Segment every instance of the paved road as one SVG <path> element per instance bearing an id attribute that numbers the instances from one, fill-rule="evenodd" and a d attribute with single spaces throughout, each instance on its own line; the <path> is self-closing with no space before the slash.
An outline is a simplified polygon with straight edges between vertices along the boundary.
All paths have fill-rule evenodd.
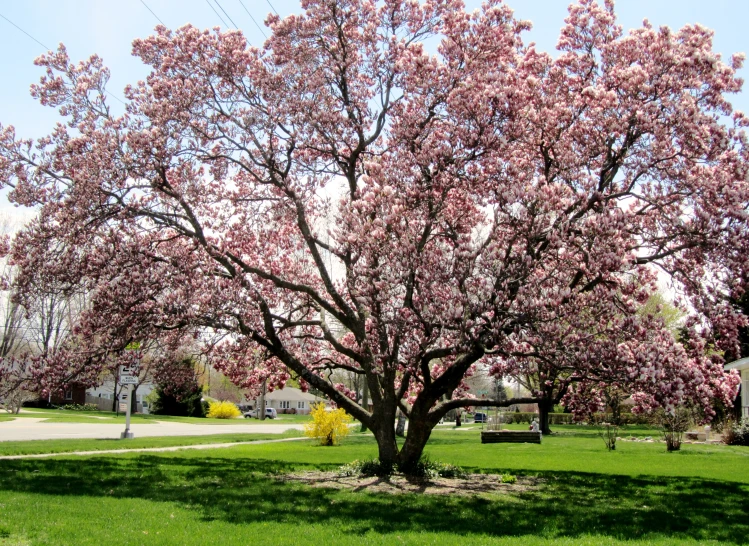
<path id="1" fill-rule="evenodd" d="M 124 430 L 124 424 L 54 423 L 45 423 L 43 418 L 17 418 L 12 421 L 0 422 L 0 441 L 56 439 L 117 439 Z M 170 422 L 155 421 L 145 424 L 138 423 L 130 426 L 135 437 L 183 436 L 248 433 L 266 433 L 275 434 L 290 429 L 302 429 L 304 425 L 296 423 L 217 425 L 205 425 Z"/>

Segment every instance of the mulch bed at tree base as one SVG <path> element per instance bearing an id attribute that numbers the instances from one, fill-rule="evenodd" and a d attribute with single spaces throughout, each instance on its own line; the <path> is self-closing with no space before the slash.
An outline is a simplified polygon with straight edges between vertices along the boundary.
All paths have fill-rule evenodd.
<path id="1" fill-rule="evenodd" d="M 418 478 L 395 474 L 387 478 L 352 476 L 341 477 L 336 472 L 308 471 L 300 473 L 293 473 L 277 476 L 279 480 L 301 483 L 314 487 L 341 489 L 345 489 L 357 492 L 361 491 L 392 494 L 415 493 L 442 495 L 463 495 L 468 496 L 487 493 L 516 493 L 537 488 L 544 480 L 536 477 L 517 477 L 516 483 L 502 483 L 500 474 L 471 474 L 466 478 Z"/>

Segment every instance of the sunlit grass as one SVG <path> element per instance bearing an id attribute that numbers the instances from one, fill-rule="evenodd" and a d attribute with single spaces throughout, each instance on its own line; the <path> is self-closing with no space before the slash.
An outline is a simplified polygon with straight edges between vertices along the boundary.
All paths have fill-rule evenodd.
<path id="1" fill-rule="evenodd" d="M 49 440 L 11 441 L 0 441 L 0 455 L 16 455 L 50 453 L 68 453 L 76 451 L 96 451 L 120 449 L 128 449 L 151 448 L 240 442 L 301 437 L 302 431 L 291 429 L 279 434 L 252 433 L 207 435 L 199 436 L 181 436 L 136 438 L 127 440 L 109 439 L 71 439 Z"/>
<path id="2" fill-rule="evenodd" d="M 296 544 L 563 544 L 669 545 L 684 544 L 744 544 L 749 540 L 749 449 L 686 444 L 679 453 L 666 453 L 663 443 L 622 442 L 610 453 L 592 431 L 582 430 L 545 438 L 542 444 L 480 444 L 478 431 L 439 430 L 434 433 L 427 450 L 431 459 L 458 464 L 474 471 L 534 476 L 540 480 L 538 488 L 510 495 L 457 496 L 387 495 L 313 488 L 275 478 L 285 472 L 307 469 L 334 469 L 350 460 L 375 457 L 377 450 L 371 435 L 354 434 L 340 447 L 319 447 L 306 440 L 197 451 L 4 461 L 0 480 L 0 529 L 6 529 L 8 540 L 25 540 L 33 544 L 180 544 L 226 544 L 245 544 L 260 540 Z"/>

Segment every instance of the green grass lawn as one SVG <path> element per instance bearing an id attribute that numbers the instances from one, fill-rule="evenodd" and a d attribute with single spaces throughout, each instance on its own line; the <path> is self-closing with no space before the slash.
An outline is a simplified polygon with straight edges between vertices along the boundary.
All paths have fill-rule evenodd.
<path id="1" fill-rule="evenodd" d="M 542 444 L 480 444 L 478 430 L 437 430 L 426 451 L 431 459 L 458 464 L 475 471 L 537 476 L 542 480 L 538 488 L 512 494 L 486 494 L 470 497 L 410 494 L 390 495 L 313 488 L 276 479 L 277 475 L 297 469 L 334 469 L 350 460 L 374 457 L 377 448 L 371 435 L 354 434 L 339 448 L 318 447 L 308 441 L 240 446 L 216 450 L 78 457 L 62 456 L 49 459 L 3 461 L 0 476 L 0 544 L 201 544 L 244 545 L 255 542 L 302 544 L 434 544 L 613 545 L 749 544 L 749 449 L 686 444 L 678 453 L 666 453 L 663 443 L 622 442 L 610 453 L 592 430 L 557 427 L 561 434 L 545 438 Z M 640 430 L 641 435 L 655 435 L 653 430 Z"/>
<path id="2" fill-rule="evenodd" d="M 96 451 L 120 449 L 132 449 L 229 443 L 265 440 L 273 440 L 303 436 L 303 431 L 291 429 L 279 434 L 248 433 L 236 434 L 222 434 L 198 436 L 184 436 L 136 438 L 124 441 L 116 439 L 71 439 L 49 440 L 13 441 L 0 441 L 0 456 L 51 453 L 68 453 L 76 451 Z"/>

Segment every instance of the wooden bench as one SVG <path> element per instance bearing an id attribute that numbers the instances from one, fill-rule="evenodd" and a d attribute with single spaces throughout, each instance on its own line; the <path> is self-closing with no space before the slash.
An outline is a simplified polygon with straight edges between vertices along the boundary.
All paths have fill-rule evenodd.
<path id="1" fill-rule="evenodd" d="M 481 431 L 481 443 L 536 443 L 540 444 L 542 436 L 540 432 L 522 431 L 510 431 L 505 430 L 501 431 Z"/>

